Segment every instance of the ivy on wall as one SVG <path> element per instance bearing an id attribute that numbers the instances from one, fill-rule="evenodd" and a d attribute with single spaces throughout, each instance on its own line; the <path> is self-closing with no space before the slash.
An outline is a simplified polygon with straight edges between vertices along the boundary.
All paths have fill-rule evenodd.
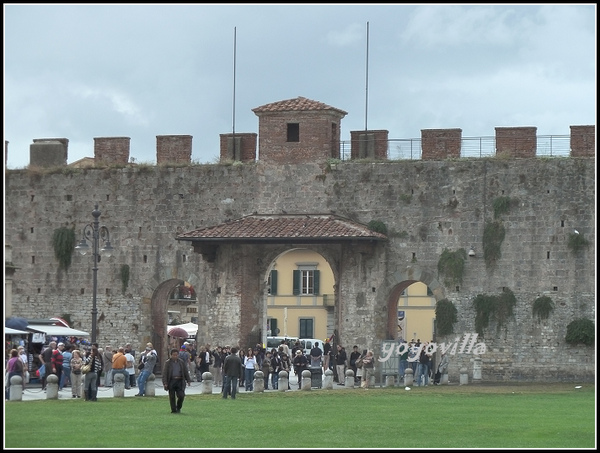
<path id="1" fill-rule="evenodd" d="M 126 264 L 125 264 L 123 265 L 122 265 L 120 270 L 120 274 L 122 285 L 122 293 L 124 294 L 128 286 L 130 275 L 130 266 Z"/>
<path id="2" fill-rule="evenodd" d="M 446 285 L 458 284 L 462 283 L 464 271 L 464 266 L 467 254 L 464 248 L 461 248 L 453 252 L 445 248 L 438 261 L 438 272 L 444 276 L 444 281 Z"/>
<path id="3" fill-rule="evenodd" d="M 501 295 L 485 295 L 481 294 L 477 295 L 473 301 L 473 306 L 476 312 L 475 321 L 475 329 L 478 334 L 483 337 L 483 330 L 488 327 L 489 323 L 492 318 L 496 320 L 498 329 L 507 323 L 514 313 L 514 308 L 516 305 L 516 298 L 511 290 L 505 289 Z"/>
<path id="4" fill-rule="evenodd" d="M 484 259 L 487 267 L 492 267 L 501 256 L 501 246 L 505 237 L 505 229 L 501 221 L 501 216 L 509 212 L 511 204 L 516 201 L 507 196 L 502 196 L 494 199 L 492 203 L 494 214 L 494 220 L 486 222 L 484 229 L 483 240 Z"/>
<path id="5" fill-rule="evenodd" d="M 76 244 L 74 228 L 60 227 L 54 231 L 52 238 L 52 245 L 54 250 L 55 258 L 58 260 L 60 269 L 66 270 L 71 266 L 72 256 Z"/>
<path id="6" fill-rule="evenodd" d="M 384 234 L 387 234 L 388 229 L 384 222 L 383 222 L 379 220 L 371 220 L 367 225 L 370 230 L 376 232 Z"/>
<path id="7" fill-rule="evenodd" d="M 457 310 L 455 306 L 452 302 L 447 299 L 442 299 L 437 302 L 435 310 L 436 320 L 436 332 L 440 335 L 447 335 L 453 333 L 453 327 L 457 320 Z"/>
<path id="8" fill-rule="evenodd" d="M 506 196 L 501 196 L 493 200 L 492 204 L 494 212 L 494 219 L 498 219 L 501 215 L 509 212 L 510 208 L 511 201 L 510 197 Z"/>
<path id="9" fill-rule="evenodd" d="M 585 238 L 583 234 L 578 232 L 576 233 L 574 232 L 569 234 L 568 242 L 568 246 L 571 251 L 576 254 L 583 249 L 589 246 L 589 241 Z"/>
<path id="10" fill-rule="evenodd" d="M 501 256 L 501 246 L 505 237 L 505 229 L 501 222 L 496 220 L 497 221 L 487 222 L 484 228 L 483 241 L 483 251 L 485 263 L 489 267 L 495 264 L 495 263 Z"/>
<path id="11" fill-rule="evenodd" d="M 548 319 L 551 313 L 554 309 L 554 303 L 550 297 L 546 296 L 541 296 L 534 300 L 532 309 L 533 315 L 538 317 L 538 319 L 543 320 Z"/>

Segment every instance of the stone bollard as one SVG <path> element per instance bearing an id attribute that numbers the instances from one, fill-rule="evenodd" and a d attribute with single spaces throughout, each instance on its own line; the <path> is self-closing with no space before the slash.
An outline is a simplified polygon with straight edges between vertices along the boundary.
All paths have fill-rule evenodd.
<path id="1" fill-rule="evenodd" d="M 22 376 L 15 375 L 11 377 L 10 382 L 10 396 L 9 401 L 22 401 L 23 389 L 23 380 Z"/>
<path id="2" fill-rule="evenodd" d="M 213 388 L 213 377 L 212 373 L 208 372 L 204 372 L 202 375 L 201 389 L 201 393 L 204 394 L 212 394 Z"/>
<path id="3" fill-rule="evenodd" d="M 328 368 L 325 372 L 325 377 L 324 375 L 322 387 L 325 389 L 331 390 L 333 389 L 334 381 L 334 375 L 333 370 L 329 369 Z"/>
<path id="4" fill-rule="evenodd" d="M 466 367 L 464 367 L 460 369 L 460 379 L 459 383 L 460 385 L 464 385 L 468 384 L 468 371 Z"/>
<path id="5" fill-rule="evenodd" d="M 154 397 L 156 394 L 156 381 L 155 383 L 156 378 L 155 374 L 151 373 L 148 377 L 147 382 L 146 380 L 145 396 L 148 397 Z M 161 384 L 162 386 L 162 381 Z"/>
<path id="6" fill-rule="evenodd" d="M 481 383 L 482 377 L 482 359 L 479 357 L 475 357 L 473 363 L 473 374 L 472 383 Z"/>
<path id="7" fill-rule="evenodd" d="M 394 387 L 395 385 L 395 376 L 393 375 L 388 375 L 386 376 L 385 385 L 387 387 Z"/>
<path id="8" fill-rule="evenodd" d="M 448 375 L 449 374 L 445 373 L 441 375 L 440 384 L 440 385 L 449 384 L 449 380 Z"/>
<path id="9" fill-rule="evenodd" d="M 58 376 L 54 374 L 50 374 L 47 378 L 46 384 L 46 399 L 58 399 Z"/>
<path id="10" fill-rule="evenodd" d="M 355 378 L 354 373 L 352 369 L 347 369 L 345 373 L 345 379 L 344 383 L 346 388 L 354 388 Z"/>
<path id="11" fill-rule="evenodd" d="M 301 376 L 302 376 L 301 381 L 301 385 L 300 390 L 311 390 L 312 386 L 312 374 L 310 370 L 305 369 L 304 371 L 303 369 Z"/>
<path id="12" fill-rule="evenodd" d="M 283 392 L 288 390 L 289 380 L 289 375 L 287 371 L 280 371 L 278 377 L 278 391 Z"/>
<path id="13" fill-rule="evenodd" d="M 413 371 L 411 367 L 409 367 L 405 370 L 404 381 L 404 385 L 405 387 L 409 387 L 413 385 L 414 380 L 413 379 Z"/>
<path id="14" fill-rule="evenodd" d="M 119 372 L 119 373 L 114 374 L 113 379 L 113 397 L 118 398 L 123 398 L 125 395 L 125 376 L 124 374 Z"/>
<path id="15" fill-rule="evenodd" d="M 261 370 L 257 370 L 254 374 L 253 387 L 253 392 L 264 392 L 264 374 Z"/>

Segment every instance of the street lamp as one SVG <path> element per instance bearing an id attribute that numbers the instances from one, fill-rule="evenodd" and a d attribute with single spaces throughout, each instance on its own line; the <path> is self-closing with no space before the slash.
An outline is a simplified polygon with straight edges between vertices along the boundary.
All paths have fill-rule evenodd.
<path id="1" fill-rule="evenodd" d="M 109 258 L 114 250 L 110 243 L 108 227 L 103 226 L 99 226 L 99 218 L 101 214 L 98 208 L 97 202 L 91 216 L 95 217 L 93 222 L 84 226 L 83 231 L 83 237 L 75 249 L 79 251 L 84 256 L 89 250 L 88 239 L 92 241 L 92 251 L 94 259 L 93 276 L 93 295 L 92 318 L 92 325 L 91 342 L 95 344 L 96 340 L 97 306 L 97 276 L 99 257 L 99 240 L 101 240 L 103 245 L 101 252 Z"/>

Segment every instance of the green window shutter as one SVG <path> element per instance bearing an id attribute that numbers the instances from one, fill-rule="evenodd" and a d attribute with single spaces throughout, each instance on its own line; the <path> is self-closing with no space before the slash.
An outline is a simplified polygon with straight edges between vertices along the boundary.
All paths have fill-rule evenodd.
<path id="1" fill-rule="evenodd" d="M 314 279 L 314 293 L 315 295 L 319 295 L 320 287 L 320 272 L 319 270 L 315 270 L 313 271 Z"/>
<path id="2" fill-rule="evenodd" d="M 279 333 L 277 326 L 277 319 L 275 318 L 271 318 L 270 323 L 271 332 L 271 336 L 277 336 Z"/>
<path id="3" fill-rule="evenodd" d="M 271 270 L 270 281 L 271 285 L 270 290 L 270 294 L 272 295 L 276 295 L 277 293 L 277 270 Z"/>
<path id="4" fill-rule="evenodd" d="M 298 295 L 300 294 L 300 290 L 301 272 L 300 270 L 293 270 L 293 295 Z"/>

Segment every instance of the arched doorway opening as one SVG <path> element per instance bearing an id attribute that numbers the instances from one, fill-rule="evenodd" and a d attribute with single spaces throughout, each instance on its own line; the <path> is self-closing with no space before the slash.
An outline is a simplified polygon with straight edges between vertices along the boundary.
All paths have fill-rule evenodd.
<path id="1" fill-rule="evenodd" d="M 266 312 L 265 337 L 275 336 L 324 339 L 332 335 L 335 328 L 335 279 L 333 270 L 325 257 L 316 251 L 308 248 L 294 248 L 279 254 L 271 263 L 267 272 L 265 298 Z"/>
<path id="2" fill-rule="evenodd" d="M 169 357 L 169 349 L 172 347 L 178 347 L 186 339 L 182 338 L 170 337 L 167 333 L 168 326 L 183 320 L 191 320 L 191 316 L 194 312 L 188 312 L 186 308 L 197 306 L 198 300 L 195 290 L 190 283 L 180 279 L 169 279 L 159 284 L 154 291 L 152 295 L 150 306 L 151 331 L 149 340 L 153 345 L 158 354 L 157 368 Z M 196 309 L 195 323 L 198 323 L 197 313 Z M 161 371 L 156 368 L 155 373 Z"/>
<path id="3" fill-rule="evenodd" d="M 443 287 L 432 275 L 434 274 L 417 266 L 411 266 L 396 274 L 387 301 L 387 339 L 398 340 L 402 338 L 407 341 L 420 339 L 424 341 L 435 340 L 435 309 L 437 301 L 445 298 Z"/>

